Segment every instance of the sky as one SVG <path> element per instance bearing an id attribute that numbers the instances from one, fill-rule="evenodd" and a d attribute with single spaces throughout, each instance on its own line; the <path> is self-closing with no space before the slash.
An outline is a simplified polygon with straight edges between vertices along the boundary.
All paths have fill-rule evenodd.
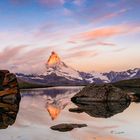
<path id="1" fill-rule="evenodd" d="M 80 71 L 95 71 L 104 72 L 113 70 L 116 71 L 121 71 L 136 68 L 140 68 L 140 0 L 0 0 L 0 69 L 8 69 L 13 72 L 24 72 L 28 73 L 41 71 L 42 67 L 43 67 L 52 51 L 56 52 L 66 64 Z"/>

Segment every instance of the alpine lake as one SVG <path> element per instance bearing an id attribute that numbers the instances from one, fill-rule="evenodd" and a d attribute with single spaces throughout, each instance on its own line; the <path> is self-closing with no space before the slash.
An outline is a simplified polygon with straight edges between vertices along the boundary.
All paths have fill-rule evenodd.
<path id="1" fill-rule="evenodd" d="M 140 140 L 140 103 L 130 103 L 123 105 L 116 103 L 94 103 L 91 108 L 87 106 L 84 110 L 77 109 L 77 105 L 71 102 L 71 98 L 84 87 L 53 87 L 51 88 L 26 89 L 20 91 L 21 96 L 21 100 L 19 106 L 19 110 L 16 117 L 11 119 L 8 127 L 2 127 L 10 120 L 6 116 L 4 122 L 1 122 L 0 127 L 0 140 Z M 3 115 L 1 110 L 0 118 Z"/>

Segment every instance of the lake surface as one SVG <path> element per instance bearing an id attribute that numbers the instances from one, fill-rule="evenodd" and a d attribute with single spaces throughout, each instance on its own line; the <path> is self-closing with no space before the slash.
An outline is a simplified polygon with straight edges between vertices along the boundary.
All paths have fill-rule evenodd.
<path id="1" fill-rule="evenodd" d="M 71 109 L 78 107 L 69 100 L 75 94 L 83 88 L 81 87 L 55 87 L 57 88 L 38 89 L 22 90 L 21 93 L 22 98 L 20 104 L 19 111 L 15 123 L 6 129 L 0 129 L 0 140 L 59 140 L 140 140 L 140 104 L 136 103 L 132 103 L 120 111 L 110 115 L 111 116 L 107 118 L 103 118 L 102 113 L 104 113 L 98 110 L 98 105 L 96 106 L 97 108 L 92 112 L 79 112 L 79 113 L 68 111 Z M 71 131 L 65 132 L 54 131 L 49 127 L 62 123 L 68 123 L 87 124 L 87 127 L 80 128 L 76 128 Z M 104 106 L 99 104 L 99 106 L 105 109 Z M 95 112 L 93 112 L 97 110 L 100 112 Z M 109 112 L 104 112 L 107 113 Z"/>

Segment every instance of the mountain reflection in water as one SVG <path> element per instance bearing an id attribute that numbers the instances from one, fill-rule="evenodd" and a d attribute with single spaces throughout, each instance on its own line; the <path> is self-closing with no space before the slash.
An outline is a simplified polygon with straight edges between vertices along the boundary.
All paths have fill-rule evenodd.
<path id="1" fill-rule="evenodd" d="M 25 97 L 23 96 L 29 96 L 38 97 L 42 96 L 45 102 L 45 107 L 49 114 L 52 120 L 54 120 L 58 117 L 61 112 L 61 110 L 62 110 L 71 102 L 70 100 L 72 96 L 78 92 L 81 88 L 82 87 L 76 88 L 78 87 L 74 88 L 63 88 L 60 87 L 56 88 L 51 88 L 39 90 L 40 89 L 36 90 L 38 89 L 31 90 L 29 93 L 29 90 L 24 90 L 24 94 L 21 96 Z"/>
<path id="2" fill-rule="evenodd" d="M 11 127 L 10 125 L 7 129 L 0 129 L 0 139 L 9 140 L 53 140 L 95 140 L 138 140 L 140 136 L 140 128 L 139 130 L 140 123 L 139 119 L 140 113 L 140 105 L 135 103 L 128 103 L 130 102 L 124 104 L 120 103 L 91 103 L 87 105 L 83 105 L 75 104 L 71 102 L 71 98 L 84 87 L 59 87 L 55 88 L 34 89 L 21 90 L 22 99 L 20 103 L 20 107 L 15 123 L 11 120 L 10 124 L 14 123 Z M 14 107 L 11 104 L 10 107 Z M 53 131 L 57 129 L 59 131 Z M 8 120 L 6 122 L 8 125 Z"/>

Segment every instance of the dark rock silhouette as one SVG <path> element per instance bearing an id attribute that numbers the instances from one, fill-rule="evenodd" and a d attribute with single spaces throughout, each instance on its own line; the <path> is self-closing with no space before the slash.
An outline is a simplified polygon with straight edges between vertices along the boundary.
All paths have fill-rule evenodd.
<path id="1" fill-rule="evenodd" d="M 19 108 L 20 98 L 21 100 L 20 92 L 18 86 L 17 80 L 15 75 L 6 70 L 0 70 L 0 129 L 4 129 L 8 127 L 8 126 L 13 124 L 15 122 L 16 118 Z"/>
<path id="2" fill-rule="evenodd" d="M 84 111 L 84 109 L 79 107 L 75 108 L 70 108 L 69 111 L 72 112 L 79 113 L 83 113 Z"/>
<path id="3" fill-rule="evenodd" d="M 91 102 L 98 102 L 99 100 L 99 102 L 116 101 L 124 101 L 122 102 L 130 101 L 131 99 L 127 93 L 127 92 L 124 91 L 110 84 L 97 85 L 95 84 L 93 85 L 86 86 L 85 88 L 84 88 L 78 93 L 73 97 L 71 99 L 73 102 L 86 104 L 88 101 L 88 103 Z"/>
<path id="4" fill-rule="evenodd" d="M 74 128 L 78 128 L 87 127 L 87 125 L 85 124 L 70 124 L 62 123 L 64 124 L 59 124 L 51 127 L 52 130 L 60 131 L 61 132 L 65 132 L 73 130 Z"/>

